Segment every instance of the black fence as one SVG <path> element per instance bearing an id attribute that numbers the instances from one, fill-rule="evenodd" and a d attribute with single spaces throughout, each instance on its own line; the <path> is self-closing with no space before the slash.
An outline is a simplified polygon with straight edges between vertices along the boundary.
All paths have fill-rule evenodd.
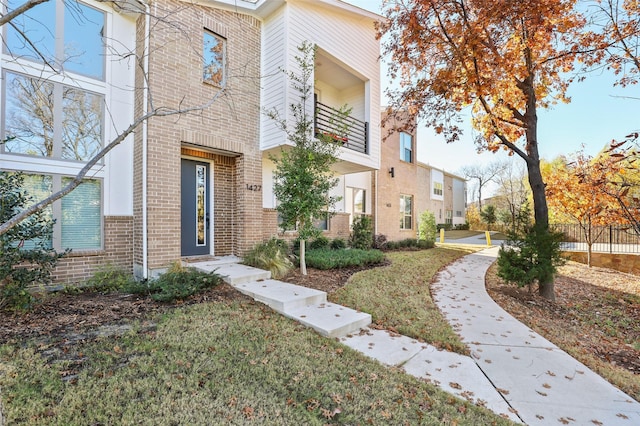
<path id="1" fill-rule="evenodd" d="M 316 136 L 321 135 L 328 136 L 340 142 L 346 148 L 362 153 L 368 153 L 368 148 L 369 128 L 368 123 L 354 118 L 350 116 L 344 116 L 336 109 L 321 103 L 315 100 L 315 117 L 314 124 Z"/>
<path id="2" fill-rule="evenodd" d="M 619 253 L 640 253 L 640 236 L 632 226 L 628 225 L 610 225 L 606 226 L 591 226 L 592 252 Z M 587 243 L 583 229 L 578 224 L 550 224 L 551 229 L 563 233 L 565 236 L 562 248 L 566 250 L 587 251 Z"/>

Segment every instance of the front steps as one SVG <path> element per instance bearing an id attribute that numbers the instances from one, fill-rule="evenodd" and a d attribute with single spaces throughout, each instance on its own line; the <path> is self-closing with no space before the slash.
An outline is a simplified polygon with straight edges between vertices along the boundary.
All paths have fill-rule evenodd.
<path id="1" fill-rule="evenodd" d="M 237 263 L 237 258 L 222 258 L 211 261 L 192 262 L 188 265 L 207 272 L 214 271 L 222 277 L 224 281 L 231 285 L 241 292 L 268 306 L 285 316 L 295 320 L 313 329 L 320 334 L 327 337 L 342 337 L 368 326 L 371 322 L 371 315 L 336 304 L 327 302 L 326 293 L 321 291 L 276 280 L 270 279 L 270 272 Z"/>

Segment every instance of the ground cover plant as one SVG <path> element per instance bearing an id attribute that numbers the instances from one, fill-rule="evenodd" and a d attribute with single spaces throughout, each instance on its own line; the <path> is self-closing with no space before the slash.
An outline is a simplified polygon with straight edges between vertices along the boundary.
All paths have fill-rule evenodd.
<path id="1" fill-rule="evenodd" d="M 356 266 L 360 267 L 378 264 L 384 261 L 385 255 L 381 251 L 377 250 L 345 249 L 333 249 L 324 248 L 320 249 L 310 250 L 307 254 L 307 265 L 314 268 L 324 270 L 333 269 Z"/>
<path id="2" fill-rule="evenodd" d="M 351 278 L 349 284 L 329 296 L 331 301 L 363 311 L 371 314 L 375 325 L 387 329 L 430 343 L 438 347 L 462 353 L 467 353 L 467 349 L 436 307 L 431 297 L 429 286 L 437 272 L 447 264 L 470 252 L 467 251 L 438 248 L 429 250 L 388 252 L 386 255 L 391 264 L 382 268 L 376 268 L 361 272 Z"/>
<path id="3" fill-rule="evenodd" d="M 152 424 L 157 425 L 180 424 L 365 424 L 510 424 L 482 408 L 471 405 L 395 369 L 387 368 L 274 312 L 265 306 L 240 296 L 233 296 L 231 300 L 222 299 L 178 308 L 133 324 L 119 333 L 79 340 L 75 344 L 58 347 L 49 341 L 12 341 L 0 346 L 0 382 L 5 419 L 9 424 Z"/>

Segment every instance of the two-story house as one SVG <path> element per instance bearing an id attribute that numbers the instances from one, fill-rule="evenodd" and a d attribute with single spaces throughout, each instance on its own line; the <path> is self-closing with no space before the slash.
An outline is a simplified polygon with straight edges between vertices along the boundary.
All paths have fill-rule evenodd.
<path id="1" fill-rule="evenodd" d="M 265 237 L 279 233 L 272 187 L 273 166 L 268 157 L 290 143 L 264 114 L 264 109 L 275 108 L 287 115 L 288 105 L 298 100 L 282 70 L 295 71 L 296 48 L 306 41 L 316 45 L 314 99 L 308 109 L 327 116 L 344 103 L 352 107 L 353 129 L 340 153 L 335 170 L 341 181 L 336 193 L 343 197 L 328 228 L 329 235 L 347 235 L 350 212 L 371 211 L 371 171 L 379 168 L 380 112 L 379 42 L 375 38 L 374 22 L 381 17 L 338 0 L 211 0 L 195 3 L 176 0 L 140 0 L 105 2 L 89 0 L 51 0 L 32 9 L 2 28 L 3 46 L 0 70 L 2 76 L 1 129 L 0 169 L 27 173 L 27 189 L 37 200 L 63 187 L 93 156 L 129 126 L 139 121 L 135 131 L 93 167 L 82 185 L 47 209 L 56 222 L 51 243 L 56 249 L 73 249 L 56 269 L 56 282 L 75 282 L 87 278 L 99 264 L 111 263 L 132 271 L 140 278 L 152 276 L 184 256 L 241 255 Z M 139 120 L 149 113 L 163 115 L 179 109 L 185 113 Z M 23 3 L 8 1 L 10 11 Z M 327 124 L 317 117 L 318 131 Z"/>
<path id="2" fill-rule="evenodd" d="M 408 121 L 416 118 L 408 116 L 383 120 L 381 150 L 381 168 L 376 174 L 375 193 L 375 233 L 384 234 L 390 241 L 416 237 L 419 218 L 424 211 L 433 212 L 437 224 L 447 224 L 453 226 L 465 223 L 466 189 L 466 179 L 438 168 L 418 161 L 417 156 L 418 145 L 416 125 L 406 125 Z"/>

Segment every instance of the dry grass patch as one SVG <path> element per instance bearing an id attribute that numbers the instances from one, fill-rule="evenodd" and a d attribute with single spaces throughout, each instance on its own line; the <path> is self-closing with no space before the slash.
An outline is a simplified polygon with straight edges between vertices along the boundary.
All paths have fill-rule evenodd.
<path id="1" fill-rule="evenodd" d="M 439 347 L 461 353 L 468 353 L 468 350 L 438 309 L 431 298 L 430 285 L 439 270 L 460 257 L 470 253 L 470 251 L 437 248 L 429 250 L 389 252 L 386 256 L 392 265 L 359 272 L 351 277 L 346 286 L 330 295 L 330 300 L 371 314 L 375 326 L 386 329 L 427 342 Z"/>

